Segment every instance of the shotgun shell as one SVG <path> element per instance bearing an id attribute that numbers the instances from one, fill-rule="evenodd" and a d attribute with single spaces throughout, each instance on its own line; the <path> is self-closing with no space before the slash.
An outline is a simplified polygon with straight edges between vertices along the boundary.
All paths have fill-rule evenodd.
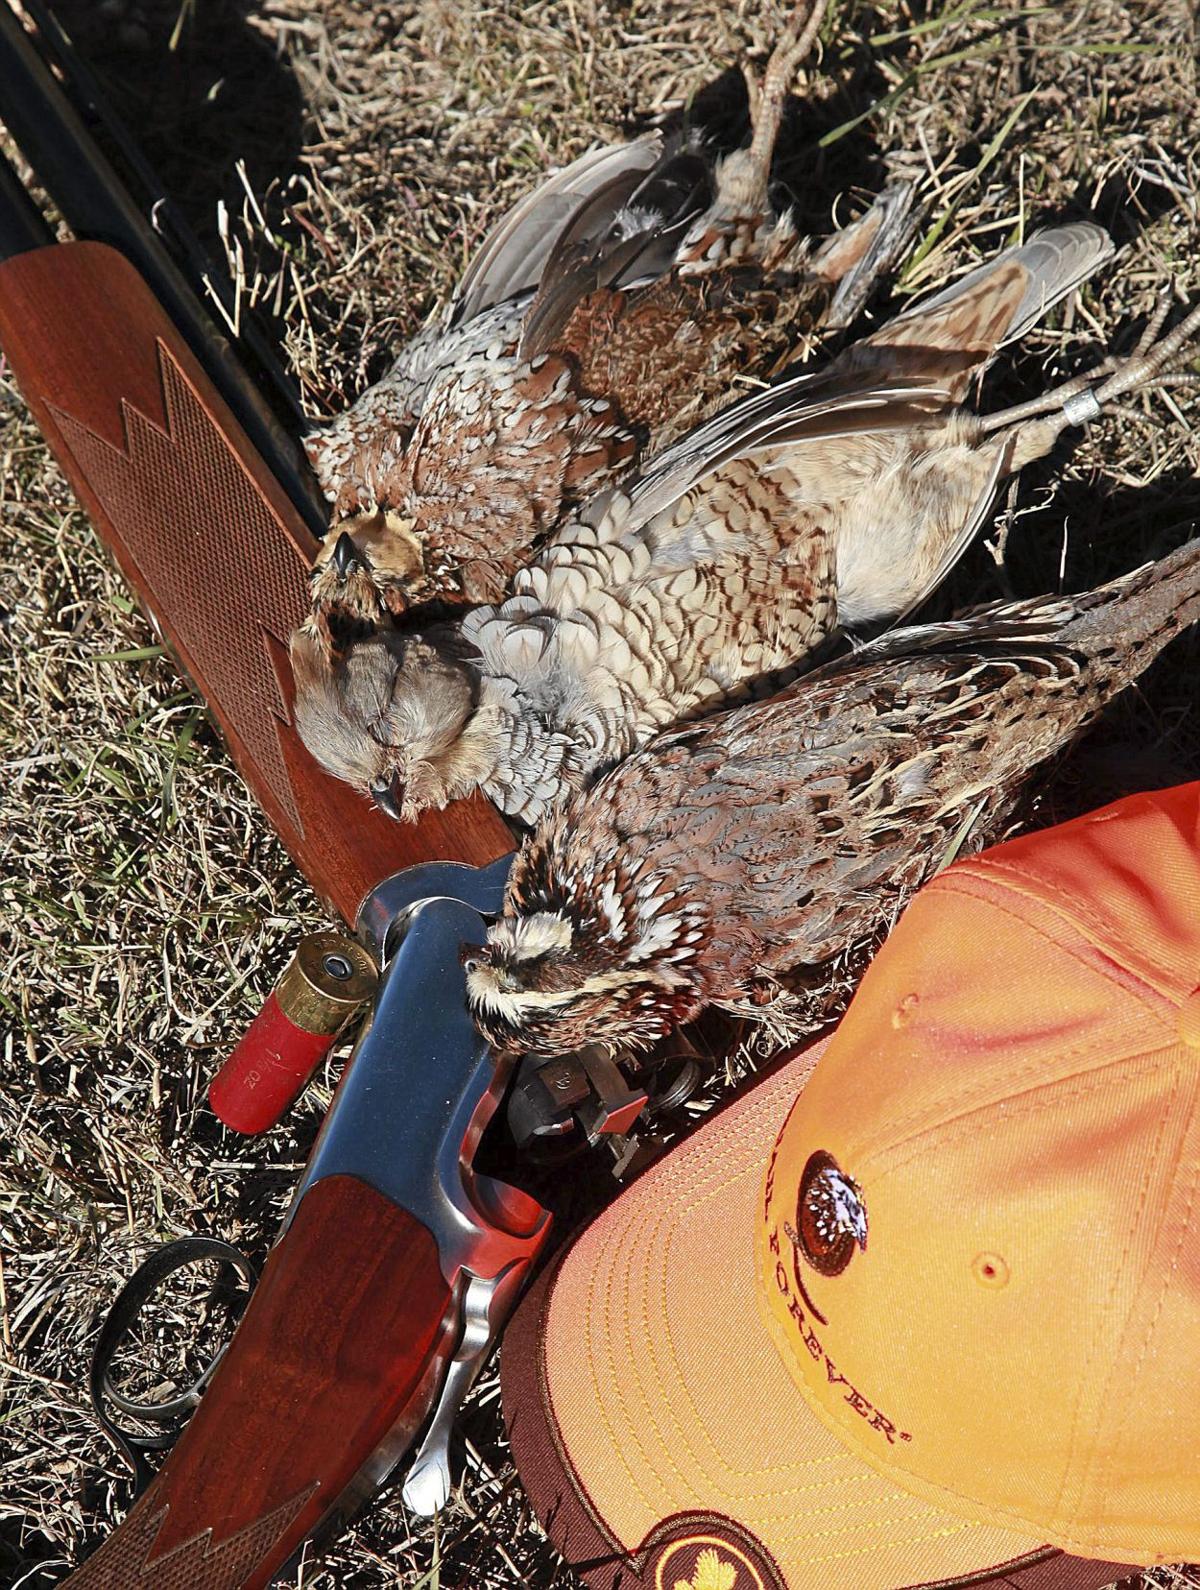
<path id="1" fill-rule="evenodd" d="M 210 1086 L 209 1101 L 214 1113 L 229 1127 L 250 1136 L 275 1125 L 302 1091 L 344 1025 L 373 995 L 379 976 L 369 953 L 354 940 L 337 932 L 322 932 L 303 939 L 272 993 Z"/>

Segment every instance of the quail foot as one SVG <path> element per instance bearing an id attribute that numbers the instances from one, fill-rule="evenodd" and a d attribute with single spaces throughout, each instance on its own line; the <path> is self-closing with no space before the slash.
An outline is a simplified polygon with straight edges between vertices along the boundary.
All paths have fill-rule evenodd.
<path id="1" fill-rule="evenodd" d="M 817 672 L 768 701 L 659 738 L 553 813 L 527 841 L 513 865 L 503 911 L 483 946 L 466 952 L 468 999 L 481 1032 L 498 1048 L 555 1055 L 599 1043 L 615 1053 L 644 1049 L 710 1004 L 787 1029 L 789 997 L 778 981 L 790 971 L 817 966 L 880 930 L 968 828 L 972 848 L 996 836 L 1030 770 L 1062 748 L 1184 628 L 1200 617 L 1200 539 L 1159 561 L 1081 596 L 996 604 L 950 624 L 900 630 Z"/>

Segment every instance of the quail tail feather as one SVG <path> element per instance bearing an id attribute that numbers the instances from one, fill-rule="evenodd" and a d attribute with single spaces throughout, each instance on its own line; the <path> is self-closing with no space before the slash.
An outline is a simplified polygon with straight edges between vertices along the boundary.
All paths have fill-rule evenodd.
<path id="1" fill-rule="evenodd" d="M 543 278 L 547 264 L 566 229 L 588 238 L 597 226 L 603 231 L 612 219 L 614 202 L 618 207 L 624 194 L 635 190 L 663 155 L 663 136 L 653 130 L 629 142 L 587 152 L 523 196 L 496 224 L 470 263 L 454 295 L 447 315 L 451 324 L 465 323 L 494 305 L 534 292 Z"/>
<path id="2" fill-rule="evenodd" d="M 1019 339 L 1059 301 L 1088 278 L 1115 253 L 1110 234 L 1094 223 L 1079 222 L 1038 230 L 1024 245 L 1010 250 L 976 268 L 950 286 L 897 317 L 885 329 L 889 344 L 901 341 L 932 344 L 932 340 L 958 334 L 949 309 L 977 299 L 981 286 L 1001 273 L 1021 273 L 1024 291 L 1008 310 L 1000 347 Z"/>
<path id="3" fill-rule="evenodd" d="M 1028 280 L 1025 292 L 1005 332 L 1001 347 L 1020 339 L 1056 304 L 1090 277 L 1114 255 L 1115 247 L 1108 233 L 1094 223 L 1080 222 L 1041 230 L 1009 258 L 1027 272 Z"/>
<path id="4" fill-rule="evenodd" d="M 1097 669 L 1109 669 L 1118 689 L 1137 678 L 1173 638 L 1200 619 L 1200 538 L 1192 540 L 1155 563 L 1150 563 L 1078 599 L 1079 615 L 1063 634 L 1087 647 Z"/>
<path id="5" fill-rule="evenodd" d="M 525 318 L 519 347 L 523 357 L 531 359 L 555 346 L 575 307 L 590 291 L 638 280 L 650 280 L 669 270 L 682 230 L 711 200 L 711 164 L 689 142 L 670 146 L 649 170 L 623 169 L 610 181 L 587 195 L 565 222 L 547 252 L 534 300 Z"/>
<path id="6" fill-rule="evenodd" d="M 859 345 L 850 355 L 856 366 L 866 369 L 878 362 L 881 369 L 914 377 L 949 379 L 954 400 L 962 401 L 971 380 L 983 370 L 1001 348 L 1023 337 L 1053 306 L 1091 276 L 1115 252 L 1112 240 L 1102 228 L 1087 221 L 1039 230 L 1023 246 L 1005 251 L 943 290 L 900 314 Z"/>

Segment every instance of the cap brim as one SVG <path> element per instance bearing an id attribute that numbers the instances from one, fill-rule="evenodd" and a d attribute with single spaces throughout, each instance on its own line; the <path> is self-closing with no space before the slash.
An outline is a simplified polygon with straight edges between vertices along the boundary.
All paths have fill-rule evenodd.
<path id="1" fill-rule="evenodd" d="M 812 1050 L 785 1066 L 667 1155 L 585 1231 L 524 1303 L 505 1336 L 502 1367 L 505 1414 L 521 1479 L 552 1541 L 590 1585 L 607 1589 L 827 1590 L 838 1584 L 861 1590 L 997 1582 L 1032 1590 L 1090 1590 L 1118 1577 L 1112 1566 L 1068 1557 L 1039 1540 L 952 1515 L 914 1497 L 852 1455 L 812 1414 L 776 1350 L 760 1315 L 754 1261 L 755 1218 L 770 1149 L 815 1056 Z"/>

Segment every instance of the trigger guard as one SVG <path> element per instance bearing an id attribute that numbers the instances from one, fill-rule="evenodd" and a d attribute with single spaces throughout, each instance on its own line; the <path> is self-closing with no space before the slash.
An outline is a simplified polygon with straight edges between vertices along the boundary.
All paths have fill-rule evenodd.
<path id="1" fill-rule="evenodd" d="M 142 1403 L 123 1395 L 112 1383 L 109 1372 L 116 1350 L 164 1279 L 181 1268 L 215 1259 L 231 1267 L 253 1289 L 257 1281 L 257 1271 L 239 1250 L 216 1238 L 192 1235 L 156 1248 L 126 1281 L 105 1316 L 93 1354 L 89 1374 L 89 1390 L 96 1417 L 120 1454 L 134 1471 L 139 1493 L 151 1476 L 141 1452 L 164 1449 L 173 1443 L 172 1434 L 148 1435 L 120 1428 L 104 1409 L 107 1402 L 132 1419 L 164 1425 L 178 1421 L 195 1407 L 223 1355 L 224 1345 L 196 1378 L 179 1396 L 163 1402 Z"/>

